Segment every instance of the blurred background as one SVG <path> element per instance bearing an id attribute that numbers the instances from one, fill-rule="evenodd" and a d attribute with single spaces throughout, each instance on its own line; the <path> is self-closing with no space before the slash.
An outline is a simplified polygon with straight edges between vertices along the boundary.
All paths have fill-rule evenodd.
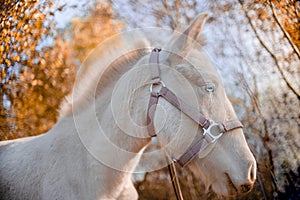
<path id="1" fill-rule="evenodd" d="M 244 131 L 249 145 L 256 157 L 259 171 L 254 190 L 246 195 L 230 199 L 300 199 L 300 31 L 300 2 L 296 0 L 225 0 L 221 1 L 211 0 L 172 0 L 120 0 L 116 1 L 104 0 L 81 1 L 77 0 L 0 0 L 0 140 L 5 140 L 40 134 L 50 129 L 57 120 L 59 106 L 65 95 L 69 93 L 75 79 L 76 71 L 90 51 L 103 41 L 113 35 L 130 29 L 148 27 L 165 27 L 173 29 L 187 25 L 198 13 L 205 12 L 210 15 L 203 32 L 207 39 L 205 49 L 217 67 L 229 97 L 240 119 L 245 126 Z M 134 175 L 133 179 L 141 199 L 176 199 L 167 174 L 167 168 L 150 173 Z M 180 181 L 185 199 L 219 199 L 213 192 L 204 193 L 204 187 L 189 169 L 179 170 Z"/>

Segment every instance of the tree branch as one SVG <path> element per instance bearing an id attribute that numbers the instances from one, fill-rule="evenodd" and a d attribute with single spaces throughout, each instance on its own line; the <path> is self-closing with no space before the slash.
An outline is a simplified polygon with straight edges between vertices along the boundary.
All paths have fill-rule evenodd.
<path id="1" fill-rule="evenodd" d="M 274 5 L 271 1 L 272 0 L 268 0 L 270 6 L 274 17 L 275 19 L 275 20 L 282 31 L 290 44 L 298 57 L 300 60 L 300 54 L 299 50 L 295 44 L 293 42 L 289 34 L 284 28 L 280 21 L 279 20 L 278 16 L 275 10 Z"/>
<path id="2" fill-rule="evenodd" d="M 252 22 L 252 21 L 248 15 L 247 11 L 245 9 L 243 4 L 243 0 L 239 0 L 240 5 L 241 3 L 242 8 L 245 13 L 245 15 L 251 27 L 254 32 L 255 36 L 256 36 L 260 43 L 270 55 L 273 59 L 275 63 L 276 68 L 277 68 L 286 84 L 289 89 L 297 96 L 298 100 L 300 100 L 300 94 L 292 85 L 287 78 L 284 73 L 284 71 L 280 65 L 278 60 L 276 56 L 269 47 L 265 44 L 263 40 L 258 33 L 257 30 Z"/>

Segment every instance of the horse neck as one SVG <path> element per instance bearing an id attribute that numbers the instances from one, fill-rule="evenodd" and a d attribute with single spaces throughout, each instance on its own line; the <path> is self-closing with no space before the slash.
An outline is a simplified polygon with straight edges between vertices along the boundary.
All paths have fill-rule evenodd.
<path id="1" fill-rule="evenodd" d="M 107 137 L 111 140 L 118 146 L 127 149 L 131 149 L 130 152 L 140 152 L 150 141 L 146 126 L 146 115 L 149 98 L 148 89 L 149 85 L 146 83 L 151 79 L 148 70 L 148 57 L 144 55 L 146 51 L 136 51 L 133 56 L 128 56 L 129 58 L 125 57 L 112 66 L 110 70 L 107 70 L 107 73 L 103 75 L 103 81 L 101 84 L 105 83 L 105 88 L 101 87 L 96 89 L 98 95 L 95 99 L 95 105 L 94 110 L 97 116 L 99 127 L 100 125 Z"/>
<path id="2" fill-rule="evenodd" d="M 131 123 L 132 118 L 128 117 L 121 117 L 123 120 L 116 120 L 116 115 L 119 116 L 123 113 L 128 113 L 127 108 L 117 109 L 117 114 L 112 110 L 113 104 L 112 106 L 113 99 L 117 98 L 118 102 L 115 104 L 120 105 L 128 100 L 127 93 L 114 95 L 113 92 L 116 87 L 116 83 L 119 81 L 123 74 L 127 72 L 124 68 L 130 70 L 132 65 L 127 66 L 123 65 L 123 70 L 116 74 L 116 70 L 108 70 L 109 74 L 105 74 L 105 76 L 112 80 L 111 83 L 105 83 L 105 88 L 97 88 L 99 94 L 89 104 L 86 109 L 79 108 L 79 113 L 75 110 L 72 116 L 66 116 L 74 121 L 74 125 L 76 129 L 75 137 L 79 136 L 82 143 L 88 151 L 90 153 L 97 159 L 103 163 L 116 169 L 116 168 L 123 171 L 132 171 L 137 164 L 140 156 L 142 152 L 151 140 L 148 136 L 145 127 L 142 132 L 133 127 L 129 127 L 129 130 L 121 126 L 120 123 L 127 125 Z M 146 112 L 148 96 L 144 98 L 138 99 L 134 107 L 138 107 L 132 111 L 132 115 L 134 121 L 138 121 L 143 124 L 146 124 Z M 148 79 L 147 74 L 145 74 L 143 79 Z M 76 110 L 76 105 L 72 107 Z"/>

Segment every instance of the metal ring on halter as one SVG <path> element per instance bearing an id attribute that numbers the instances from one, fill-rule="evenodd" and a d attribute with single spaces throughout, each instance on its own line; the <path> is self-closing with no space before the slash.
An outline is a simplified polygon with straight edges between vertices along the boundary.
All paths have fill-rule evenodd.
<path id="1" fill-rule="evenodd" d="M 151 94 L 153 90 L 153 86 L 161 86 L 160 90 L 162 87 L 166 87 L 165 83 L 163 81 L 159 81 L 155 83 L 152 83 L 150 86 L 150 90 L 149 88 L 150 92 Z"/>
<path id="2" fill-rule="evenodd" d="M 211 132 L 212 127 L 217 127 L 219 130 L 219 124 L 215 122 L 212 120 L 210 120 L 210 125 L 207 129 L 203 128 L 203 135 L 204 135 L 208 134 L 212 139 L 212 143 L 216 141 L 216 140 L 222 136 L 223 132 L 221 132 L 217 135 L 213 135 Z"/>
<path id="3" fill-rule="evenodd" d="M 172 161 L 175 163 L 177 163 L 177 159 L 173 158 L 172 157 Z"/>

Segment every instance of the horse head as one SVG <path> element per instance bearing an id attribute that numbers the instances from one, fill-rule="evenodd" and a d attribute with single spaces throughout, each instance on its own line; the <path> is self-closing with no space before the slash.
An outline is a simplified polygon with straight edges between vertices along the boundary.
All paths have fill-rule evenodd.
<path id="1" fill-rule="evenodd" d="M 223 124 L 227 122 L 236 121 L 237 117 L 223 87 L 220 79 L 214 66 L 202 48 L 204 40 L 200 34 L 206 19 L 208 15 L 199 15 L 184 32 L 175 34 L 160 53 L 159 58 L 160 77 L 161 81 L 158 87 L 167 87 L 178 97 L 211 122 L 210 128 L 217 129 L 212 124 Z M 241 126 L 237 126 L 219 135 L 216 140 L 209 141 L 205 148 L 201 148 L 188 165 L 191 169 L 205 184 L 207 188 L 211 187 L 216 193 L 224 196 L 246 193 L 252 188 L 256 177 L 256 162 L 246 142 Z M 158 140 L 162 148 L 171 159 L 177 159 L 181 157 L 199 137 L 202 137 L 204 130 L 202 127 L 179 109 L 175 108 L 174 105 L 164 98 L 159 98 L 154 119 L 154 126 Z"/>

